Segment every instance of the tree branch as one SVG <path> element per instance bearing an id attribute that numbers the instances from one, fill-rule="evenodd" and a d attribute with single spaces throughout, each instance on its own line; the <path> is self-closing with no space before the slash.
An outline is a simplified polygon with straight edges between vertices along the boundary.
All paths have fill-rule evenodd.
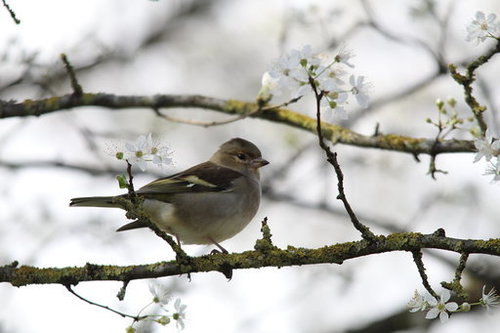
<path id="1" fill-rule="evenodd" d="M 268 246 L 265 252 L 258 250 L 229 254 L 218 254 L 192 257 L 189 266 L 179 265 L 175 261 L 161 262 L 145 265 L 116 266 L 108 265 L 96 265 L 88 263 L 82 267 L 48 268 L 39 268 L 31 266 L 25 266 L 17 267 L 17 262 L 0 268 L 0 282 L 7 282 L 15 286 L 21 286 L 33 284 L 53 284 L 74 285 L 84 281 L 125 281 L 200 272 L 220 271 L 229 267 L 233 269 L 244 269 L 266 267 L 276 267 L 297 266 L 324 263 L 342 264 L 343 261 L 373 254 L 401 251 L 415 252 L 425 248 L 431 248 L 463 253 L 478 253 L 500 256 L 500 239 L 481 240 L 465 239 L 457 239 L 443 236 L 439 234 L 403 233 L 395 233 L 387 236 L 377 236 L 375 243 L 365 240 L 335 244 L 316 249 L 295 248 L 289 245 L 286 250 Z"/>
<path id="2" fill-rule="evenodd" d="M 250 117 L 264 119 L 302 129 L 316 134 L 316 120 L 305 115 L 280 107 L 263 109 L 259 112 L 254 111 L 259 108 L 256 103 L 233 100 L 226 100 L 197 95 L 164 95 L 142 96 L 130 96 L 99 93 L 95 94 L 89 93 L 84 93 L 80 96 L 72 94 L 37 100 L 26 100 L 22 102 L 8 101 L 0 101 L 0 118 L 38 116 L 67 109 L 88 106 L 99 106 L 112 109 L 145 108 L 154 110 L 161 108 L 202 108 L 233 115 L 246 115 Z M 369 136 L 362 135 L 338 125 L 326 123 L 322 123 L 322 136 L 333 143 L 340 143 L 353 146 L 374 148 L 409 153 L 414 155 L 423 154 L 435 155 L 443 153 L 476 152 L 472 141 L 464 140 L 443 140 L 436 141 L 432 139 L 407 137 L 393 134 Z"/>

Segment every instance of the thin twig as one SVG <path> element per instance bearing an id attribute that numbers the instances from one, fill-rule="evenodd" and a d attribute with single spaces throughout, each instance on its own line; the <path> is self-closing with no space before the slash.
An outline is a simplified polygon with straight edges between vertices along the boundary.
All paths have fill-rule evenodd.
<path id="1" fill-rule="evenodd" d="M 324 142 L 321 125 L 321 117 L 320 113 L 321 109 L 320 104 L 323 93 L 318 91 L 313 79 L 310 77 L 310 83 L 316 99 L 316 103 L 317 133 L 320 147 L 324 150 L 327 156 L 327 161 L 333 166 L 337 176 L 338 186 L 338 193 L 337 199 L 341 200 L 355 228 L 359 231 L 364 239 L 374 243 L 378 240 L 376 236 L 367 226 L 360 222 L 349 203 L 345 194 L 343 181 L 344 177 L 337 159 L 337 152 L 333 153 L 327 144 Z"/>
<path id="2" fill-rule="evenodd" d="M 179 265 L 189 265 L 189 257 L 176 241 L 172 237 L 162 230 L 155 224 L 151 222 L 149 218 L 143 214 L 140 205 L 140 201 L 134 189 L 133 181 L 132 166 L 127 159 L 127 165 L 128 183 L 127 185 L 129 198 L 132 205 L 127 211 L 127 217 L 137 219 L 146 225 L 155 232 L 155 234 L 167 242 L 176 254 L 176 258 Z"/>
<path id="3" fill-rule="evenodd" d="M 126 159 L 127 166 L 127 170 L 128 178 L 127 187 L 129 198 L 133 205 L 136 205 L 137 203 L 137 197 L 136 193 L 134 189 L 133 180 L 132 167 L 131 163 L 127 160 Z"/>
<path id="4" fill-rule="evenodd" d="M 123 301 L 125 297 L 126 289 L 130 281 L 126 280 L 127 281 L 123 281 L 123 285 L 122 286 L 117 294 L 117 298 L 121 301 Z"/>
<path id="5" fill-rule="evenodd" d="M 4 7 L 6 8 L 14 22 L 17 24 L 20 24 L 21 22 L 16 16 L 15 12 L 14 12 L 6 2 L 6 0 L 2 0 Z"/>
<path id="6" fill-rule="evenodd" d="M 71 85 L 73 90 L 73 94 L 77 96 L 81 96 L 83 94 L 83 90 L 76 77 L 76 75 L 73 67 L 68 60 L 66 55 L 62 52 L 61 57 L 61 58 L 65 66 L 66 71 L 70 79 Z"/>
<path id="7" fill-rule="evenodd" d="M 436 293 L 429 284 L 427 275 L 425 272 L 425 267 L 422 258 L 422 252 L 419 250 L 415 250 L 417 251 L 412 251 L 413 259 L 417 267 L 419 273 L 422 280 L 422 283 L 425 288 L 432 296 L 436 297 L 438 296 Z"/>
<path id="8" fill-rule="evenodd" d="M 467 260 L 468 260 L 469 254 L 467 253 L 462 253 L 460 259 L 459 264 L 455 272 L 455 277 L 454 281 L 460 283 L 464 269 L 465 269 Z"/>
<path id="9" fill-rule="evenodd" d="M 438 173 L 447 174 L 449 173 L 445 170 L 439 169 L 436 167 L 436 162 L 437 154 L 431 154 L 430 157 L 429 165 L 428 174 L 430 174 L 432 179 L 435 180 L 436 180 L 436 178 L 435 174 Z"/>
<path id="10" fill-rule="evenodd" d="M 178 123 L 192 125 L 196 126 L 207 127 L 223 125 L 235 122 L 246 118 L 256 114 L 260 112 L 265 111 L 282 108 L 288 106 L 289 104 L 297 102 L 302 96 L 290 100 L 279 105 L 263 107 L 257 106 L 254 110 L 249 112 L 227 120 L 221 121 L 213 121 L 207 122 L 191 120 L 188 120 L 170 116 L 166 114 L 160 112 L 159 108 L 155 107 L 153 109 L 156 115 L 166 120 Z"/>
<path id="11" fill-rule="evenodd" d="M 147 318 L 148 316 L 147 315 L 141 316 L 136 316 L 124 313 L 109 307 L 110 306 L 103 305 L 89 300 L 81 296 L 74 291 L 70 285 L 65 285 L 66 289 L 72 294 L 81 300 L 91 305 L 92 305 L 105 309 L 121 316 L 125 318 L 130 318 L 134 320 L 136 322 Z"/>
<path id="12" fill-rule="evenodd" d="M 206 127 L 216 126 L 223 125 L 238 121 L 246 118 L 262 110 L 257 109 L 249 113 L 238 116 L 227 120 L 221 121 L 217 121 L 205 122 L 201 121 L 189 120 L 174 117 L 161 113 L 157 108 L 153 108 L 156 115 L 166 120 L 174 122 L 179 123 L 197 126 Z"/>
<path id="13" fill-rule="evenodd" d="M 468 252 L 463 252 L 460 257 L 459 263 L 457 267 L 456 267 L 454 279 L 451 283 L 445 282 L 441 282 L 442 286 L 455 292 L 457 296 L 465 300 L 468 296 L 463 287 L 461 283 L 462 276 L 465 269 L 467 260 L 468 260 L 469 254 Z"/>
<path id="14" fill-rule="evenodd" d="M 472 85 L 475 80 L 475 70 L 490 60 L 495 54 L 500 53 L 500 40 L 497 40 L 495 47 L 490 50 L 486 54 L 481 56 L 466 66 L 466 73 L 465 75 L 458 73 L 456 65 L 452 64 L 448 65 L 452 77 L 459 85 L 463 86 L 465 98 L 465 101 L 470 108 L 483 134 L 486 132 L 487 126 L 482 113 L 486 110 L 486 106 L 482 105 L 478 102 L 473 94 L 473 90 Z"/>

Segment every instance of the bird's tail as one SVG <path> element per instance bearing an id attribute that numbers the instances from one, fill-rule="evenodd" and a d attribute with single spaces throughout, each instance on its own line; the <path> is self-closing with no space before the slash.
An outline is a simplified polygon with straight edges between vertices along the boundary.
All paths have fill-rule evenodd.
<path id="1" fill-rule="evenodd" d="M 117 197 L 111 196 L 96 196 L 92 197 L 86 197 L 72 198 L 70 202 L 69 206 L 73 207 L 77 206 L 78 207 L 106 207 L 121 208 L 121 206 L 116 200 Z"/>

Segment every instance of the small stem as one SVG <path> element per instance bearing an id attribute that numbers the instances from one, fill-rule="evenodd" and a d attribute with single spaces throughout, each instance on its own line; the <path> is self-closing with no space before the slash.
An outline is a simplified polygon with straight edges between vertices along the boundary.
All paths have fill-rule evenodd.
<path id="1" fill-rule="evenodd" d="M 16 16 L 15 12 L 13 11 L 7 3 L 6 0 L 2 0 L 4 7 L 6 8 L 10 15 L 13 20 L 16 24 L 20 24 L 21 22 Z"/>
<path id="2" fill-rule="evenodd" d="M 320 102 L 324 95 L 322 91 L 319 92 L 314 81 L 310 76 L 309 83 L 313 90 L 316 100 L 316 119 L 317 117 L 316 125 L 318 138 L 320 147 L 325 151 L 327 157 L 327 161 L 333 166 L 337 176 L 338 186 L 338 193 L 337 199 L 341 200 L 355 228 L 359 231 L 364 239 L 374 243 L 378 240 L 376 236 L 367 226 L 360 222 L 349 203 L 345 194 L 343 181 L 344 177 L 340 166 L 337 159 L 337 152 L 333 153 L 329 147 L 324 141 L 321 125 L 321 113 L 320 115 L 321 107 Z"/>
<path id="3" fill-rule="evenodd" d="M 462 276 L 469 256 L 469 253 L 465 252 L 463 252 L 460 258 L 459 263 L 455 271 L 455 275 L 454 279 L 451 283 L 445 282 L 441 282 L 441 285 L 446 288 L 454 291 L 458 297 L 462 298 L 463 300 L 468 299 L 468 296 L 463 287 L 461 283 Z"/>
<path id="4" fill-rule="evenodd" d="M 448 66 L 452 77 L 459 85 L 463 86 L 465 98 L 465 101 L 470 108 L 483 134 L 486 132 L 487 126 L 482 114 L 486 110 L 486 106 L 482 105 L 478 102 L 473 94 L 473 90 L 472 85 L 475 80 L 475 70 L 490 60 L 496 53 L 500 53 L 500 41 L 498 38 L 495 47 L 490 50 L 486 54 L 481 56 L 466 66 L 466 73 L 465 75 L 458 73 L 456 65 L 452 64 Z"/>
<path id="5" fill-rule="evenodd" d="M 417 268 L 422 280 L 422 283 L 426 290 L 433 296 L 437 298 L 438 296 L 436 293 L 429 284 L 427 275 L 425 272 L 425 267 L 422 258 L 422 253 L 419 249 L 418 251 L 412 251 L 414 261 L 417 267 Z"/>
<path id="6" fill-rule="evenodd" d="M 132 166 L 126 159 L 127 165 L 128 182 L 127 186 L 129 198 L 132 204 L 132 208 L 131 206 L 133 216 L 142 222 L 155 232 L 155 234 L 167 242 L 176 254 L 176 259 L 179 265 L 188 265 L 190 257 L 185 253 L 177 242 L 172 237 L 162 230 L 155 224 L 151 221 L 148 216 L 145 216 L 139 206 L 139 203 L 137 195 L 134 189 L 133 181 Z"/>
<path id="7" fill-rule="evenodd" d="M 468 253 L 462 253 L 460 259 L 459 264 L 457 267 L 455 274 L 455 281 L 459 283 L 460 283 L 462 275 L 463 272 L 466 266 L 466 263 L 468 259 L 469 255 Z"/>
<path id="8" fill-rule="evenodd" d="M 82 96 L 83 94 L 83 90 L 81 86 L 78 82 L 73 66 L 72 66 L 67 58 L 66 54 L 62 53 L 61 58 L 65 66 L 66 72 L 67 72 L 70 79 L 71 85 L 73 90 L 73 94 L 77 96 Z"/>
<path id="9" fill-rule="evenodd" d="M 137 196 L 134 189 L 133 181 L 132 166 L 129 162 L 130 161 L 126 160 L 127 166 L 128 181 L 127 186 L 129 197 L 133 205 L 135 206 L 137 202 Z"/>
<path id="10" fill-rule="evenodd" d="M 130 281 L 127 280 L 123 282 L 123 286 L 122 286 L 117 294 L 117 298 L 121 301 L 123 301 L 125 297 L 126 289 Z"/>
<path id="11" fill-rule="evenodd" d="M 127 314 L 111 308 L 108 306 L 103 305 L 89 300 L 83 297 L 78 294 L 72 289 L 70 285 L 65 285 L 66 289 L 72 294 L 81 300 L 91 305 L 92 305 L 105 309 L 121 316 L 125 318 L 131 318 L 136 322 L 144 319 L 148 317 L 147 315 L 145 316 L 135 316 Z"/>

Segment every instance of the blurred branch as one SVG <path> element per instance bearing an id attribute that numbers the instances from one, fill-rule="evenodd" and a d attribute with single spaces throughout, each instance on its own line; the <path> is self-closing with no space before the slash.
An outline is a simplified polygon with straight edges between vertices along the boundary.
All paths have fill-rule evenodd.
<path id="1" fill-rule="evenodd" d="M 31 161 L 19 163 L 13 162 L 4 161 L 0 160 L 0 168 L 4 168 L 14 170 L 29 168 L 62 168 L 70 170 L 82 171 L 91 175 L 113 175 L 120 174 L 123 170 L 117 170 L 109 168 L 107 169 L 100 167 L 98 168 L 90 166 L 85 166 L 73 164 L 69 164 L 64 162 L 58 161 Z"/>
<path id="2" fill-rule="evenodd" d="M 256 103 L 236 100 L 226 100 L 198 95 L 169 95 L 135 96 L 118 95 L 99 93 L 95 94 L 85 93 L 80 96 L 72 94 L 36 100 L 26 100 L 22 102 L 8 101 L 0 101 L 0 118 L 38 116 L 67 109 L 88 106 L 100 106 L 112 109 L 141 108 L 156 109 L 161 108 L 192 107 L 212 110 L 232 115 L 249 115 L 250 117 L 264 119 L 302 129 L 316 134 L 316 120 L 312 118 L 285 108 L 266 108 L 257 113 L 253 112 L 258 108 Z M 442 153 L 469 152 L 475 152 L 473 141 L 461 140 L 439 140 L 407 137 L 393 134 L 385 135 L 365 136 L 338 125 L 326 123 L 322 123 L 322 136 L 333 143 L 339 143 L 361 147 L 368 147 L 410 153 L 415 155 L 422 154 L 436 155 Z"/>
<path id="3" fill-rule="evenodd" d="M 398 36 L 391 31 L 384 29 L 382 25 L 378 22 L 370 5 L 369 1 L 365 0 L 360 0 L 363 8 L 369 19 L 367 25 L 371 27 L 376 31 L 388 39 L 402 44 L 413 45 L 418 47 L 430 54 L 435 61 L 438 66 L 440 73 L 446 73 L 446 65 L 443 59 L 442 55 L 435 51 L 428 45 L 424 42 L 416 38 L 406 36 L 408 37 L 403 38 Z"/>
<path id="4" fill-rule="evenodd" d="M 441 77 L 448 74 L 447 61 L 445 55 L 445 48 L 448 37 L 448 27 L 450 19 L 456 7 L 456 2 L 450 2 L 443 18 L 439 17 L 434 7 L 426 1 L 419 3 L 426 6 L 426 13 L 439 27 L 438 41 L 435 50 L 425 42 L 414 37 L 409 36 L 399 35 L 384 27 L 383 23 L 386 18 L 377 18 L 370 2 L 362 0 L 361 5 L 368 18 L 366 21 L 362 21 L 353 26 L 351 30 L 338 40 L 347 40 L 351 39 L 353 35 L 363 28 L 367 27 L 389 40 L 398 44 L 411 46 L 420 49 L 429 54 L 435 64 L 435 70 L 417 81 L 407 82 L 398 91 L 372 101 L 367 109 L 360 109 L 350 112 L 349 119 L 341 121 L 340 124 L 348 127 L 352 127 L 354 123 L 367 116 L 372 116 L 375 111 L 379 111 L 388 104 L 393 104 L 414 94 L 428 87 Z M 464 59 L 459 62 L 461 63 L 470 61 Z"/>
<path id="5" fill-rule="evenodd" d="M 347 329 L 344 333 L 379 333 L 402 332 L 411 332 L 412 328 L 416 332 L 428 332 L 429 327 L 436 324 L 438 322 L 425 319 L 423 314 L 420 315 L 412 313 L 406 309 L 403 311 L 394 313 L 385 317 L 376 318 L 372 321 L 360 327 Z M 335 330 L 330 330 L 329 333 L 338 332 Z"/>
<path id="6" fill-rule="evenodd" d="M 83 94 L 83 90 L 76 77 L 76 75 L 73 67 L 67 58 L 66 54 L 62 53 L 60 57 L 64 64 L 67 73 L 70 79 L 71 85 L 73 90 L 73 94 L 79 96 Z"/>
<path id="7" fill-rule="evenodd" d="M 160 44 L 174 39 L 178 32 L 183 27 L 182 22 L 187 19 L 191 19 L 205 15 L 213 8 L 217 1 L 195 0 L 197 1 L 184 1 L 177 4 L 172 4 L 173 9 L 165 19 L 160 21 L 160 24 L 150 28 L 134 50 L 130 50 L 119 46 L 108 46 L 97 40 L 93 34 L 85 35 L 80 40 L 75 42 L 75 50 L 69 50 L 68 53 L 73 54 L 81 53 L 79 47 L 83 46 L 86 50 L 98 50 L 99 53 L 84 60 L 77 61 L 77 63 L 74 67 L 75 74 L 80 75 L 105 66 L 111 64 L 120 64 L 136 58 L 138 50 L 147 50 L 155 47 Z M 67 78 L 67 72 L 55 63 L 44 63 L 38 60 L 38 52 L 33 52 L 17 60 L 16 66 L 21 67 L 26 67 L 24 71 L 16 78 L 5 84 L 0 86 L 0 94 L 5 92 L 6 90 L 26 85 L 32 85 L 40 88 L 40 94 L 52 93 L 51 87 Z M 41 76 L 36 73 L 40 71 L 44 74 Z"/>
<path id="8" fill-rule="evenodd" d="M 277 267 L 296 266 L 327 263 L 341 264 L 346 260 L 374 254 L 402 251 L 414 252 L 426 248 L 438 249 L 461 253 L 474 253 L 494 255 L 500 257 L 500 239 L 479 240 L 469 239 L 459 239 L 446 237 L 441 234 L 401 233 L 394 233 L 387 236 L 377 236 L 375 243 L 364 240 L 336 244 L 315 249 L 297 248 L 289 246 L 285 250 L 274 247 L 266 248 L 265 253 L 256 250 L 239 253 L 206 255 L 198 257 L 191 257 L 189 266 L 179 265 L 176 261 L 162 262 L 145 265 L 115 266 L 111 265 L 96 265 L 88 263 L 82 267 L 48 268 L 39 268 L 31 266 L 25 266 L 17 267 L 17 263 L 0 267 L 0 282 L 7 282 L 15 286 L 20 286 L 34 284 L 54 284 L 73 285 L 83 281 L 125 281 L 200 272 L 220 271 L 229 267 L 233 269 L 242 269 L 266 267 Z"/>

